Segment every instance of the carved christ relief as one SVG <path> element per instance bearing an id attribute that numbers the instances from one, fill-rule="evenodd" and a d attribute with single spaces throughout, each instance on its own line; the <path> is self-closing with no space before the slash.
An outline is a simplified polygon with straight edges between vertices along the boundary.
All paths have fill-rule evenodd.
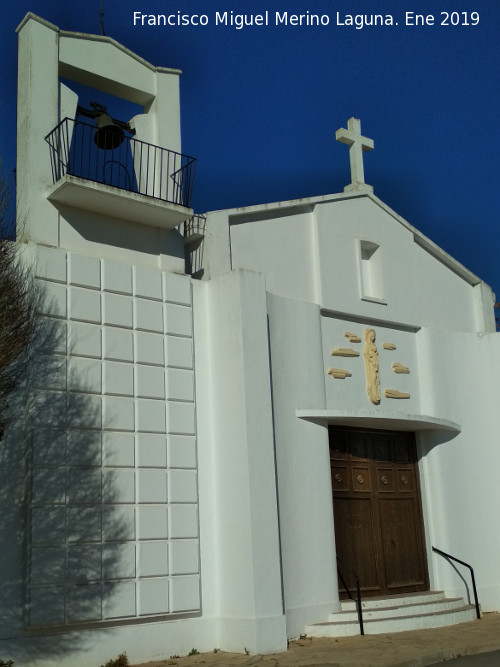
<path id="1" fill-rule="evenodd" d="M 380 404 L 380 390 L 379 367 L 379 361 L 377 348 L 375 344 L 376 335 L 374 329 L 368 328 L 364 332 L 364 338 L 365 342 L 363 352 L 365 366 L 366 384 L 366 390 L 370 401 L 374 404 Z"/>

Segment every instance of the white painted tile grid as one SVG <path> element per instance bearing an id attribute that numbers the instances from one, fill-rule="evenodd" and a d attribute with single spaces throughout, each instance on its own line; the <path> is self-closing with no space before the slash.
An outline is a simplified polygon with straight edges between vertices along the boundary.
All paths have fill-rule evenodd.
<path id="1" fill-rule="evenodd" d="M 69 319 L 68 344 L 55 339 L 52 352 L 59 368 L 41 381 L 40 417 L 34 424 L 33 453 L 31 623 L 51 622 L 55 624 L 200 610 L 198 526 L 191 295 L 190 278 L 120 264 L 46 248 L 50 251 L 40 263 L 38 273 L 49 297 L 45 320 L 62 328 Z M 52 407 L 42 415 L 44 406 Z M 65 363 L 67 392 L 64 380 Z"/>

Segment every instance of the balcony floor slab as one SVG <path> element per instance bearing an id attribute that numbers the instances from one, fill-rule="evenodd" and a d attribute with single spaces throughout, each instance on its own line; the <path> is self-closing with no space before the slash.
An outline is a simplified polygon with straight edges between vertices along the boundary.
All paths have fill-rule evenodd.
<path id="1" fill-rule="evenodd" d="M 193 215 L 193 209 L 138 193 L 132 192 L 104 184 L 69 175 L 65 175 L 54 184 L 47 193 L 47 198 L 55 205 L 63 205 L 145 225 L 165 229 L 172 229 Z"/>

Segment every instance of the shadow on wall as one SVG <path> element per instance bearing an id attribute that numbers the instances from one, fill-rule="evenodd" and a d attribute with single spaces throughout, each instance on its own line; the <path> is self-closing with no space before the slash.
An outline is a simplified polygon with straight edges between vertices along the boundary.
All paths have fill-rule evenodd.
<path id="1" fill-rule="evenodd" d="M 106 217 L 94 212 L 85 211 L 85 212 L 55 203 L 57 209 L 68 224 L 68 229 L 75 230 L 78 235 L 90 243 L 97 243 L 104 244 L 109 248 L 124 249 L 156 257 L 161 253 L 185 261 L 184 240 L 178 229 L 166 230 L 145 224 L 135 223 L 130 221 Z"/>
<path id="2" fill-rule="evenodd" d="M 28 372 L 23 384 L 12 398 L 9 407 L 10 422 L 0 446 L 0 554 L 0 657 L 9 657 L 21 664 L 36 657 L 57 658 L 83 647 L 83 634 L 70 631 L 72 626 L 135 615 L 135 539 L 134 506 L 120 504 L 121 494 L 119 470 L 104 467 L 101 425 L 101 395 L 90 393 L 83 362 L 78 371 L 68 366 L 66 321 L 60 318 L 39 316 L 37 336 L 29 353 Z M 100 361 L 94 359 L 87 372 L 100 372 Z M 56 307 L 45 303 L 39 311 L 56 313 Z M 2 640 L 8 640 L 8 655 L 3 655 Z M 41 292 L 37 297 L 40 306 L 45 299 Z"/>
<path id="3" fill-rule="evenodd" d="M 435 447 L 449 443 L 453 446 L 453 441 L 457 435 L 457 431 L 433 430 L 423 431 L 419 440 L 418 455 L 419 459 L 425 458 Z"/>

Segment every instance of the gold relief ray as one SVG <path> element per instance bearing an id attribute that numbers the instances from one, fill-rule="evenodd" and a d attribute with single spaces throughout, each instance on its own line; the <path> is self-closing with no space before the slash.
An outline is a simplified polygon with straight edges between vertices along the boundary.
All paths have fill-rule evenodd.
<path id="1" fill-rule="evenodd" d="M 356 334 L 351 332 L 344 332 L 344 337 L 351 343 L 359 343 L 361 342 L 361 338 Z"/>
<path id="2" fill-rule="evenodd" d="M 396 373 L 399 374 L 408 374 L 410 373 L 410 369 L 399 362 L 393 362 L 391 365 L 392 370 Z"/>
<path id="3" fill-rule="evenodd" d="M 340 347 L 331 350 L 331 356 L 355 357 L 356 357 L 360 356 L 359 352 L 353 349 L 349 348 L 340 348 Z"/>
<path id="4" fill-rule="evenodd" d="M 386 398 L 397 399 L 409 399 L 410 397 L 410 393 L 404 392 L 399 391 L 394 389 L 385 389 L 384 391 L 384 395 Z"/>
<path id="5" fill-rule="evenodd" d="M 336 379 L 344 379 L 352 376 L 352 373 L 348 371 L 343 369 L 333 368 L 329 368 L 327 373 Z"/>

